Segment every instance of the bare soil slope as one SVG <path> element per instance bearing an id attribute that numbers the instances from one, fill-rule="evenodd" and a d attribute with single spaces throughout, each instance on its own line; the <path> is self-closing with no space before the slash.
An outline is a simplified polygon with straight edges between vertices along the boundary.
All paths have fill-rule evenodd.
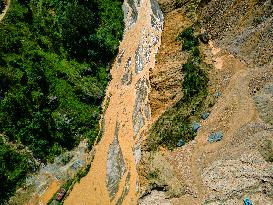
<path id="1" fill-rule="evenodd" d="M 142 167 L 141 171 L 158 170 L 154 176 L 158 178 L 158 187 L 165 187 L 160 191 L 153 191 L 140 199 L 139 204 L 177 204 L 181 205 L 196 204 L 208 204 L 212 205 L 225 204 L 242 204 L 243 197 L 249 197 L 254 204 L 268 205 L 273 204 L 273 174 L 272 163 L 269 159 L 273 152 L 272 146 L 273 136 L 272 110 L 273 106 L 273 55 L 272 1 L 217 1 L 211 0 L 208 4 L 197 9 L 200 27 L 208 31 L 212 38 L 208 45 L 202 45 L 202 51 L 206 62 L 213 65 L 213 71 L 210 76 L 210 81 L 216 89 L 221 91 L 221 95 L 214 106 L 208 120 L 201 120 L 201 127 L 194 141 L 172 151 L 163 150 L 153 156 L 146 166 Z M 173 81 L 184 79 L 178 66 L 184 63 L 178 48 L 175 44 L 175 37 L 179 34 L 179 29 L 173 25 L 180 26 L 181 30 L 188 25 L 191 19 L 187 19 L 188 3 L 182 9 L 174 10 L 174 1 L 161 0 L 162 9 L 165 13 L 165 23 L 162 35 L 162 44 L 160 48 L 157 63 L 150 76 L 157 76 L 156 86 L 152 86 L 150 97 L 152 108 L 152 119 L 157 117 L 180 96 L 181 89 L 176 82 L 177 94 L 173 92 L 174 97 L 168 93 L 168 85 L 174 85 Z M 223 131 L 223 140 L 212 144 L 208 142 L 208 135 L 217 131 Z M 160 93 L 160 98 L 155 97 L 159 87 L 165 88 Z M 143 177 L 141 183 L 147 185 L 147 178 Z M 161 167 L 168 167 L 170 175 Z M 193 6 L 195 1 L 189 1 Z M 162 66 L 166 61 L 168 66 Z M 165 99 L 160 103 L 158 99 Z M 164 67 L 173 68 L 169 70 Z M 173 77 L 169 78 L 171 72 Z M 180 190 L 177 194 L 176 189 Z"/>

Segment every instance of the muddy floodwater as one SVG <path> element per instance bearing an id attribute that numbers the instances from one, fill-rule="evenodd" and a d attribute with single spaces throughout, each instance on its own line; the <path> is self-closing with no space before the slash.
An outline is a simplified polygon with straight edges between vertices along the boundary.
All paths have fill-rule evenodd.
<path id="1" fill-rule="evenodd" d="M 163 15 L 156 1 L 154 0 L 126 0 L 123 5 L 125 20 L 125 29 L 123 39 L 120 45 L 119 53 L 111 70 L 112 79 L 108 86 L 104 105 L 105 113 L 101 122 L 103 133 L 102 138 L 96 148 L 96 154 L 91 166 L 91 168 L 87 176 L 81 179 L 80 183 L 76 184 L 64 204 L 66 205 L 95 204 L 136 204 L 139 196 L 139 181 L 136 166 L 141 157 L 141 143 L 143 139 L 142 134 L 149 124 L 151 114 L 148 96 L 150 90 L 149 73 L 149 69 L 154 67 L 155 63 L 155 57 L 161 42 L 161 34 L 163 27 Z"/>

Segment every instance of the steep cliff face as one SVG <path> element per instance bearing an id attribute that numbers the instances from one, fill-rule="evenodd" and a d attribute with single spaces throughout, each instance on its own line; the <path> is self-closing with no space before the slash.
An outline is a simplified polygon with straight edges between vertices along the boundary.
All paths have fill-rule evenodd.
<path id="1" fill-rule="evenodd" d="M 243 0 L 235 1 L 231 0 L 225 1 L 212 0 L 208 1 L 183 1 L 159 0 L 160 4 L 165 16 L 165 23 L 157 63 L 150 73 L 152 86 L 150 94 L 151 112 L 151 118 L 158 118 L 168 107 L 158 100 L 157 95 L 169 105 L 173 104 L 181 98 L 181 93 L 169 92 L 175 87 L 183 91 L 177 80 L 183 81 L 183 74 L 179 68 L 185 61 L 187 54 L 179 49 L 176 38 L 183 29 L 192 24 L 196 29 L 196 35 L 206 30 L 211 38 L 208 44 L 201 44 L 202 60 L 211 65 L 209 73 L 210 85 L 209 95 L 216 95 L 215 90 L 220 92 L 207 120 L 198 119 L 201 125 L 194 140 L 183 146 L 170 151 L 164 149 L 155 153 L 145 153 L 147 157 L 146 165 L 140 171 L 142 185 L 147 185 L 148 181 L 154 184 L 142 188 L 152 192 L 141 198 L 140 204 L 208 204 L 212 205 L 223 204 L 242 204 L 244 197 L 249 197 L 254 204 L 273 204 L 273 182 L 272 157 L 273 127 L 272 121 L 273 49 L 273 30 L 272 1 L 266 1 Z M 221 131 L 224 139 L 215 143 L 208 143 L 209 134 Z M 153 187 L 158 187 L 161 191 L 153 190 Z M 173 28 L 176 24 L 179 28 Z M 144 189 L 143 193 L 147 194 Z"/>
<path id="2" fill-rule="evenodd" d="M 148 93 L 150 92 L 149 69 L 154 67 L 155 61 L 155 57 L 161 42 L 161 34 L 163 27 L 163 15 L 156 0 L 126 0 L 123 7 L 125 16 L 125 30 L 117 58 L 111 70 L 112 79 L 108 86 L 104 105 L 105 113 L 101 122 L 102 126 L 102 138 L 100 142 L 96 147 L 96 154 L 89 173 L 86 177 L 82 178 L 79 184 L 76 184 L 64 204 L 136 204 L 139 196 L 139 182 L 136 167 L 141 157 L 141 145 L 144 132 L 149 123 L 151 114 Z"/>

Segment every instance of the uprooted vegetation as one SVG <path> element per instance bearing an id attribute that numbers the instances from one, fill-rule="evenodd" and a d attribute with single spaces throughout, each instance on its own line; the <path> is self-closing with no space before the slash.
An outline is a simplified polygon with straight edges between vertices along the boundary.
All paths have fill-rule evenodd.
<path id="1" fill-rule="evenodd" d="M 182 41 L 182 50 L 190 52 L 190 56 L 185 64 L 182 65 L 181 71 L 184 75 L 184 79 L 182 83 L 183 91 L 184 91 L 183 96 L 175 105 L 171 107 L 156 121 L 151 130 L 147 142 L 148 150 L 156 150 L 160 146 L 172 149 L 176 146 L 178 141 L 182 139 L 185 143 L 193 140 L 196 134 L 192 129 L 192 124 L 193 120 L 199 117 L 202 110 L 206 109 L 208 107 L 214 104 L 209 102 L 208 91 L 208 72 L 209 66 L 202 62 L 202 57 L 199 48 L 199 43 L 198 38 L 194 35 L 194 31 L 193 27 L 189 27 L 179 34 L 176 40 Z"/>

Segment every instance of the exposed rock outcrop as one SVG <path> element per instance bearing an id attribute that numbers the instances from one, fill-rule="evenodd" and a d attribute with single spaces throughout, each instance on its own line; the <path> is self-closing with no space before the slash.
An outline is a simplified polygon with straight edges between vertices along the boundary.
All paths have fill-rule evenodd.
<path id="1" fill-rule="evenodd" d="M 117 123 L 113 142 L 109 145 L 108 155 L 106 169 L 107 179 L 106 184 L 107 182 L 107 187 L 109 194 L 110 198 L 113 199 L 118 190 L 119 181 L 120 181 L 126 170 L 125 162 L 123 156 L 119 143 L 118 138 L 118 132 L 119 128 Z"/>

